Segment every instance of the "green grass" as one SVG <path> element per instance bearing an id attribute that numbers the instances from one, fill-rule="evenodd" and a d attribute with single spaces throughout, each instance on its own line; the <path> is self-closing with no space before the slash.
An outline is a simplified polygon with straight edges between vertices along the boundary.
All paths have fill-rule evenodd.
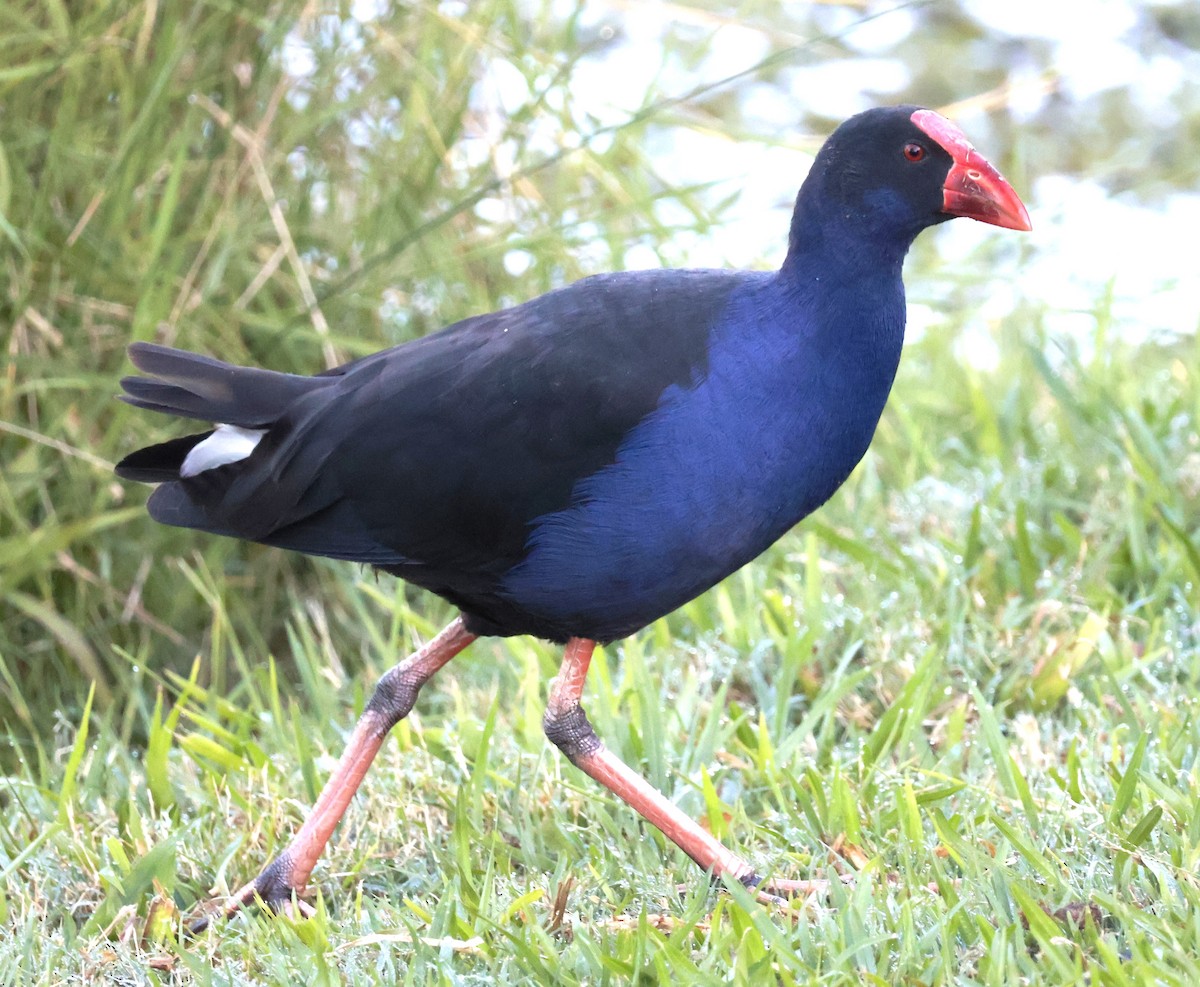
<path id="1" fill-rule="evenodd" d="M 356 40 L 274 12 L 261 20 L 230 6 L 0 5 L 0 313 L 10 361 L 0 382 L 0 767 L 0 983 L 470 983 L 1189 984 L 1200 982 L 1200 728 L 1199 345 L 1195 338 L 1128 346 L 1098 297 L 1093 338 L 1072 343 L 1046 333 L 1048 313 L 1024 304 L 994 332 L 1000 362 L 987 373 L 960 363 L 953 344 L 996 270 L 1020 270 L 1002 233 L 950 267 L 924 242 L 909 264 L 913 297 L 952 298 L 946 320 L 909 348 L 873 450 L 836 499 L 751 566 L 638 636 L 597 653 L 584 702 L 606 743 L 763 870 L 786 877 L 850 876 L 827 900 L 770 910 L 738 890 L 715 892 L 681 853 L 564 761 L 542 737 L 541 711 L 558 650 L 533 640 L 479 641 L 427 687 L 413 715 L 395 730 L 314 876 L 318 915 L 300 923 L 250 912 L 194 940 L 178 934 L 194 904 L 251 878 L 301 823 L 378 675 L 453 616 L 441 602 L 359 569 L 160 528 L 144 517 L 142 490 L 114 482 L 110 462 L 170 427 L 112 401 L 129 340 L 153 338 L 297 372 L 397 341 L 595 270 L 619 268 L 632 244 L 669 245 L 674 222 L 704 236 L 711 220 L 700 195 L 657 176 L 644 150 L 654 124 L 720 128 L 725 104 L 651 114 L 565 155 L 594 125 L 570 78 L 597 39 L 576 23 L 525 17 L 516 4 L 485 2 L 458 19 L 412 4 Z M 490 155 L 476 155 L 469 92 L 498 58 L 528 81 L 528 98 L 499 119 Z M 278 52 L 292 30 L 316 48 L 307 104 L 287 99 Z M 514 248 L 534 259 L 519 277 L 504 266 Z M 366 144 L 355 139 L 354 120 L 380 128 Z"/>

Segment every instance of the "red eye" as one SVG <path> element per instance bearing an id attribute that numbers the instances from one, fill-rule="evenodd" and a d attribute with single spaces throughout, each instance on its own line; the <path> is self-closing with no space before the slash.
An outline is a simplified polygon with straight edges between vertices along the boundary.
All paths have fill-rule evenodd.
<path id="1" fill-rule="evenodd" d="M 923 146 L 914 142 L 908 142 L 903 149 L 903 153 L 906 159 L 910 162 L 920 162 L 925 156 L 926 152 Z"/>

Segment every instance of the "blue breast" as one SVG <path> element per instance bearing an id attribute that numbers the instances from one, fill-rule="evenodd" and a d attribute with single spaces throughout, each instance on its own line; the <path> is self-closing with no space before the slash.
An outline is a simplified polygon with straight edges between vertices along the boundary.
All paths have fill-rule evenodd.
<path id="1" fill-rule="evenodd" d="M 668 387 L 655 410 L 626 436 L 613 463 L 576 484 L 570 508 L 540 517 L 532 529 L 527 556 L 503 578 L 503 593 L 524 608 L 579 629 L 571 632 L 605 640 L 622 637 L 682 605 L 761 553 L 799 520 L 829 498 L 861 458 L 870 441 L 895 373 L 904 330 L 903 287 L 883 297 L 831 299 L 828 285 L 822 286 L 819 305 L 787 274 L 766 274 L 734 293 L 710 335 L 708 373 L 688 387 Z"/>

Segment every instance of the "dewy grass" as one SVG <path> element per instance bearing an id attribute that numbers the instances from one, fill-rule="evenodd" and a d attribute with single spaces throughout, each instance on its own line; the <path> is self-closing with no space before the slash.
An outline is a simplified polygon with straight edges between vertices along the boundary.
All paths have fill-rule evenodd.
<path id="1" fill-rule="evenodd" d="M 533 640 L 481 641 L 426 689 L 416 712 L 396 729 L 314 876 L 317 916 L 300 922 L 248 914 L 198 939 L 180 938 L 181 916 L 199 900 L 239 885 L 288 840 L 329 770 L 376 677 L 449 618 L 442 603 L 365 571 L 155 527 L 108 468 L 147 428 L 112 400 L 128 340 L 155 336 L 227 357 L 308 372 L 330 347 L 352 356 L 623 262 L 627 249 L 709 221 L 698 197 L 668 211 L 644 156 L 645 120 L 455 211 L 498 176 L 556 151 L 589 122 L 569 82 L 587 47 L 580 22 L 526 17 L 516 5 L 485 1 L 454 18 L 437 5 L 408 5 L 358 36 L 276 9 L 259 21 L 237 7 L 8 4 L 0 7 L 0 284 L 9 363 L 0 380 L 0 711 L 6 738 L 0 805 L 0 983 L 759 983 L 1190 984 L 1200 981 L 1198 748 L 1200 447 L 1197 340 L 1127 346 L 1096 299 L 1094 347 L 1081 351 L 1042 332 L 1046 312 L 1017 308 L 996 336 L 996 367 L 973 371 L 955 359 L 956 310 L 910 347 L 872 453 L 828 507 L 723 586 L 595 659 L 586 702 L 603 738 L 686 809 L 772 874 L 840 878 L 830 899 L 765 910 L 736 888 L 712 892 L 680 853 L 546 747 L 540 717 L 556 650 Z M 526 88 L 482 139 L 469 95 L 493 60 L 506 62 Z M 930 250 L 916 253 L 910 283 L 942 284 Z M 303 73 L 285 79 L 286 59 L 312 56 Z M 304 265 L 323 323 L 295 274 Z"/>

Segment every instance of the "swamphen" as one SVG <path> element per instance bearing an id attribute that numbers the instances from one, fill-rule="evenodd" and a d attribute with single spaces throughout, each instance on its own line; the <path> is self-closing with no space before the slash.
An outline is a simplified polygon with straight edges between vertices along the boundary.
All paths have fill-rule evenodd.
<path id="1" fill-rule="evenodd" d="M 160 522 L 375 566 L 449 599 L 462 613 L 444 631 L 381 678 L 330 781 L 291 844 L 231 900 L 230 912 L 255 897 L 275 906 L 300 891 L 388 731 L 411 710 L 423 683 L 478 636 L 530 634 L 566 645 L 561 671 L 550 687 L 544 731 L 574 764 L 631 805 L 707 871 L 759 886 L 756 873 L 604 747 L 579 702 L 594 645 L 625 637 L 680 606 L 753 559 L 831 496 L 866 452 L 897 369 L 906 317 L 901 262 L 920 231 L 959 215 L 1019 231 L 1032 228 L 1018 195 L 954 124 L 929 109 L 901 106 L 863 112 L 841 125 L 821 148 L 798 196 L 780 271 L 654 270 L 591 277 L 501 312 L 469 318 L 440 332 L 309 377 L 238 366 L 144 342 L 130 346 L 131 361 L 148 376 L 123 379 L 124 400 L 140 408 L 217 423 L 216 428 L 136 451 L 116 467 L 122 477 L 158 484 L 148 510 Z M 771 891 L 798 891 L 804 882 L 772 881 Z"/>

